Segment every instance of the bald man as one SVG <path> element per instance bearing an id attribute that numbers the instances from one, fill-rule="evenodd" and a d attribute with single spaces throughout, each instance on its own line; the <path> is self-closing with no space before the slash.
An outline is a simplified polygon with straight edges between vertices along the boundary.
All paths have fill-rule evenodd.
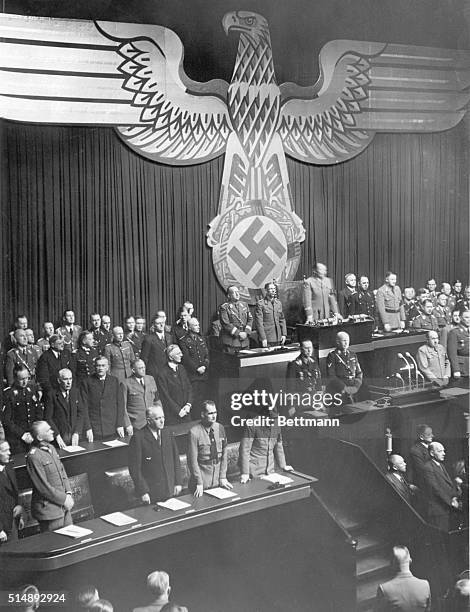
<path id="1" fill-rule="evenodd" d="M 345 332 L 338 332 L 336 336 L 336 348 L 328 354 L 326 363 L 328 380 L 327 387 L 327 391 L 333 394 L 337 393 L 341 394 L 343 404 L 349 404 L 355 402 L 355 396 L 361 387 L 363 379 L 363 374 L 357 357 L 355 353 L 349 349 L 350 339 L 349 335 Z"/>
<path id="2" fill-rule="evenodd" d="M 129 469 L 137 495 L 141 500 L 143 504 L 165 500 L 175 495 L 180 495 L 182 488 L 182 478 L 180 461 L 178 449 L 173 434 L 164 428 L 165 422 L 165 417 L 162 405 L 159 401 L 153 406 L 147 407 L 146 416 L 147 425 L 143 428 L 135 431 L 130 441 L 129 448 Z"/>
<path id="3" fill-rule="evenodd" d="M 325 264 L 320 263 L 316 263 L 313 272 L 312 276 L 304 280 L 303 287 L 303 304 L 306 316 L 306 322 L 311 322 L 339 314 L 338 304 L 337 304 L 333 282 L 327 275 L 327 268 Z"/>
<path id="4" fill-rule="evenodd" d="M 439 342 L 439 337 L 438 332 L 434 330 L 429 330 L 426 335 L 427 343 L 419 347 L 416 355 L 416 359 L 419 369 L 427 380 L 436 384 L 441 387 L 446 386 L 449 382 L 451 373 L 450 362 L 445 349 Z"/>
<path id="5" fill-rule="evenodd" d="M 388 471 L 385 476 L 387 480 L 400 495 L 411 505 L 413 501 L 413 496 L 418 487 L 408 482 L 406 476 L 406 471 L 407 465 L 402 456 L 393 453 L 388 460 Z"/>
<path id="6" fill-rule="evenodd" d="M 427 498 L 428 502 L 427 510 L 428 514 L 428 522 L 442 530 L 448 532 L 450 528 L 450 520 L 452 512 L 459 509 L 458 496 L 458 491 L 456 485 L 450 477 L 444 465 L 445 453 L 445 448 L 440 442 L 430 442 L 429 447 L 430 461 L 425 464 L 423 468 L 424 486 L 424 492 Z"/>

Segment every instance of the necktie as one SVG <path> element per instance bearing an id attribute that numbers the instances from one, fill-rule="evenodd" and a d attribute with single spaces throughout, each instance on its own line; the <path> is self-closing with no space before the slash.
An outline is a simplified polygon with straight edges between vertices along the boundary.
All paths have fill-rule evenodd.
<path id="1" fill-rule="evenodd" d="M 218 455 L 217 446 L 216 442 L 213 428 L 212 427 L 209 431 L 210 447 L 210 459 L 212 460 L 216 460 L 218 459 Z"/>

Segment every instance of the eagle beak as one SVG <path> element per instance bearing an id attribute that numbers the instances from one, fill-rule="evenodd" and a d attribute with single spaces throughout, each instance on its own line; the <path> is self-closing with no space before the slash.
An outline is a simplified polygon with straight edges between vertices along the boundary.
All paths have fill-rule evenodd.
<path id="1" fill-rule="evenodd" d="M 235 12 L 229 12 L 223 17 L 222 22 L 223 28 L 225 32 L 227 36 L 229 32 L 233 27 L 239 26 L 239 20 Z"/>

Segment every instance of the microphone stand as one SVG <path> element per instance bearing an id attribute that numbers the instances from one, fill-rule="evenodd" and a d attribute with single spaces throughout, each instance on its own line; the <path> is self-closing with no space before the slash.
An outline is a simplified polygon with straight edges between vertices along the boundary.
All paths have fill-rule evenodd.
<path id="1" fill-rule="evenodd" d="M 405 361 L 406 365 L 406 369 L 408 370 L 408 376 L 410 391 L 412 387 L 411 374 L 411 366 L 407 359 L 404 357 L 402 353 L 398 353 L 398 357 Z"/>

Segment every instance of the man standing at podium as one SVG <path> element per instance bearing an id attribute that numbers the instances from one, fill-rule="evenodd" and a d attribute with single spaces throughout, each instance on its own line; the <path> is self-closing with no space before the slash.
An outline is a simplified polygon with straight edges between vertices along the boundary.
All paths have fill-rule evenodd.
<path id="1" fill-rule="evenodd" d="M 342 396 L 343 404 L 350 404 L 354 402 L 354 397 L 359 390 L 362 384 L 363 374 L 357 356 L 353 351 L 349 350 L 350 338 L 346 332 L 338 332 L 336 336 L 336 342 L 337 348 L 330 352 L 327 357 L 327 376 L 330 378 L 327 386 L 327 391 L 333 395 L 339 392 Z"/>
<path id="2" fill-rule="evenodd" d="M 241 301 L 239 289 L 235 284 L 227 288 L 227 301 L 219 307 L 219 318 L 221 326 L 221 341 L 226 352 L 234 353 L 240 350 L 249 348 L 249 335 L 252 330 L 253 317 L 247 304 Z"/>
<path id="3" fill-rule="evenodd" d="M 26 467 L 33 486 L 31 505 L 32 516 L 39 522 L 41 532 L 50 531 L 72 524 L 71 510 L 74 504 L 71 486 L 64 468 L 57 452 L 51 443 L 54 438 L 54 431 L 46 421 L 37 421 L 32 424 L 31 432 L 33 439 L 33 447 L 29 452 L 26 458 Z"/>
<path id="4" fill-rule="evenodd" d="M 277 288 L 274 282 L 265 284 L 266 296 L 257 302 L 255 313 L 255 324 L 262 347 L 283 345 L 286 339 L 287 332 L 286 323 L 281 301 L 277 297 Z"/>
<path id="5" fill-rule="evenodd" d="M 307 323 L 339 314 L 339 311 L 335 295 L 334 285 L 331 279 L 326 276 L 327 272 L 327 266 L 321 263 L 317 263 L 314 268 L 313 276 L 304 280 L 303 293 L 303 305 L 305 310 Z"/>
<path id="6" fill-rule="evenodd" d="M 376 304 L 380 323 L 385 332 L 389 332 L 398 329 L 404 329 L 406 319 L 402 299 L 401 289 L 397 284 L 397 275 L 389 270 L 386 275 L 384 284 L 377 290 L 376 299 Z"/>

